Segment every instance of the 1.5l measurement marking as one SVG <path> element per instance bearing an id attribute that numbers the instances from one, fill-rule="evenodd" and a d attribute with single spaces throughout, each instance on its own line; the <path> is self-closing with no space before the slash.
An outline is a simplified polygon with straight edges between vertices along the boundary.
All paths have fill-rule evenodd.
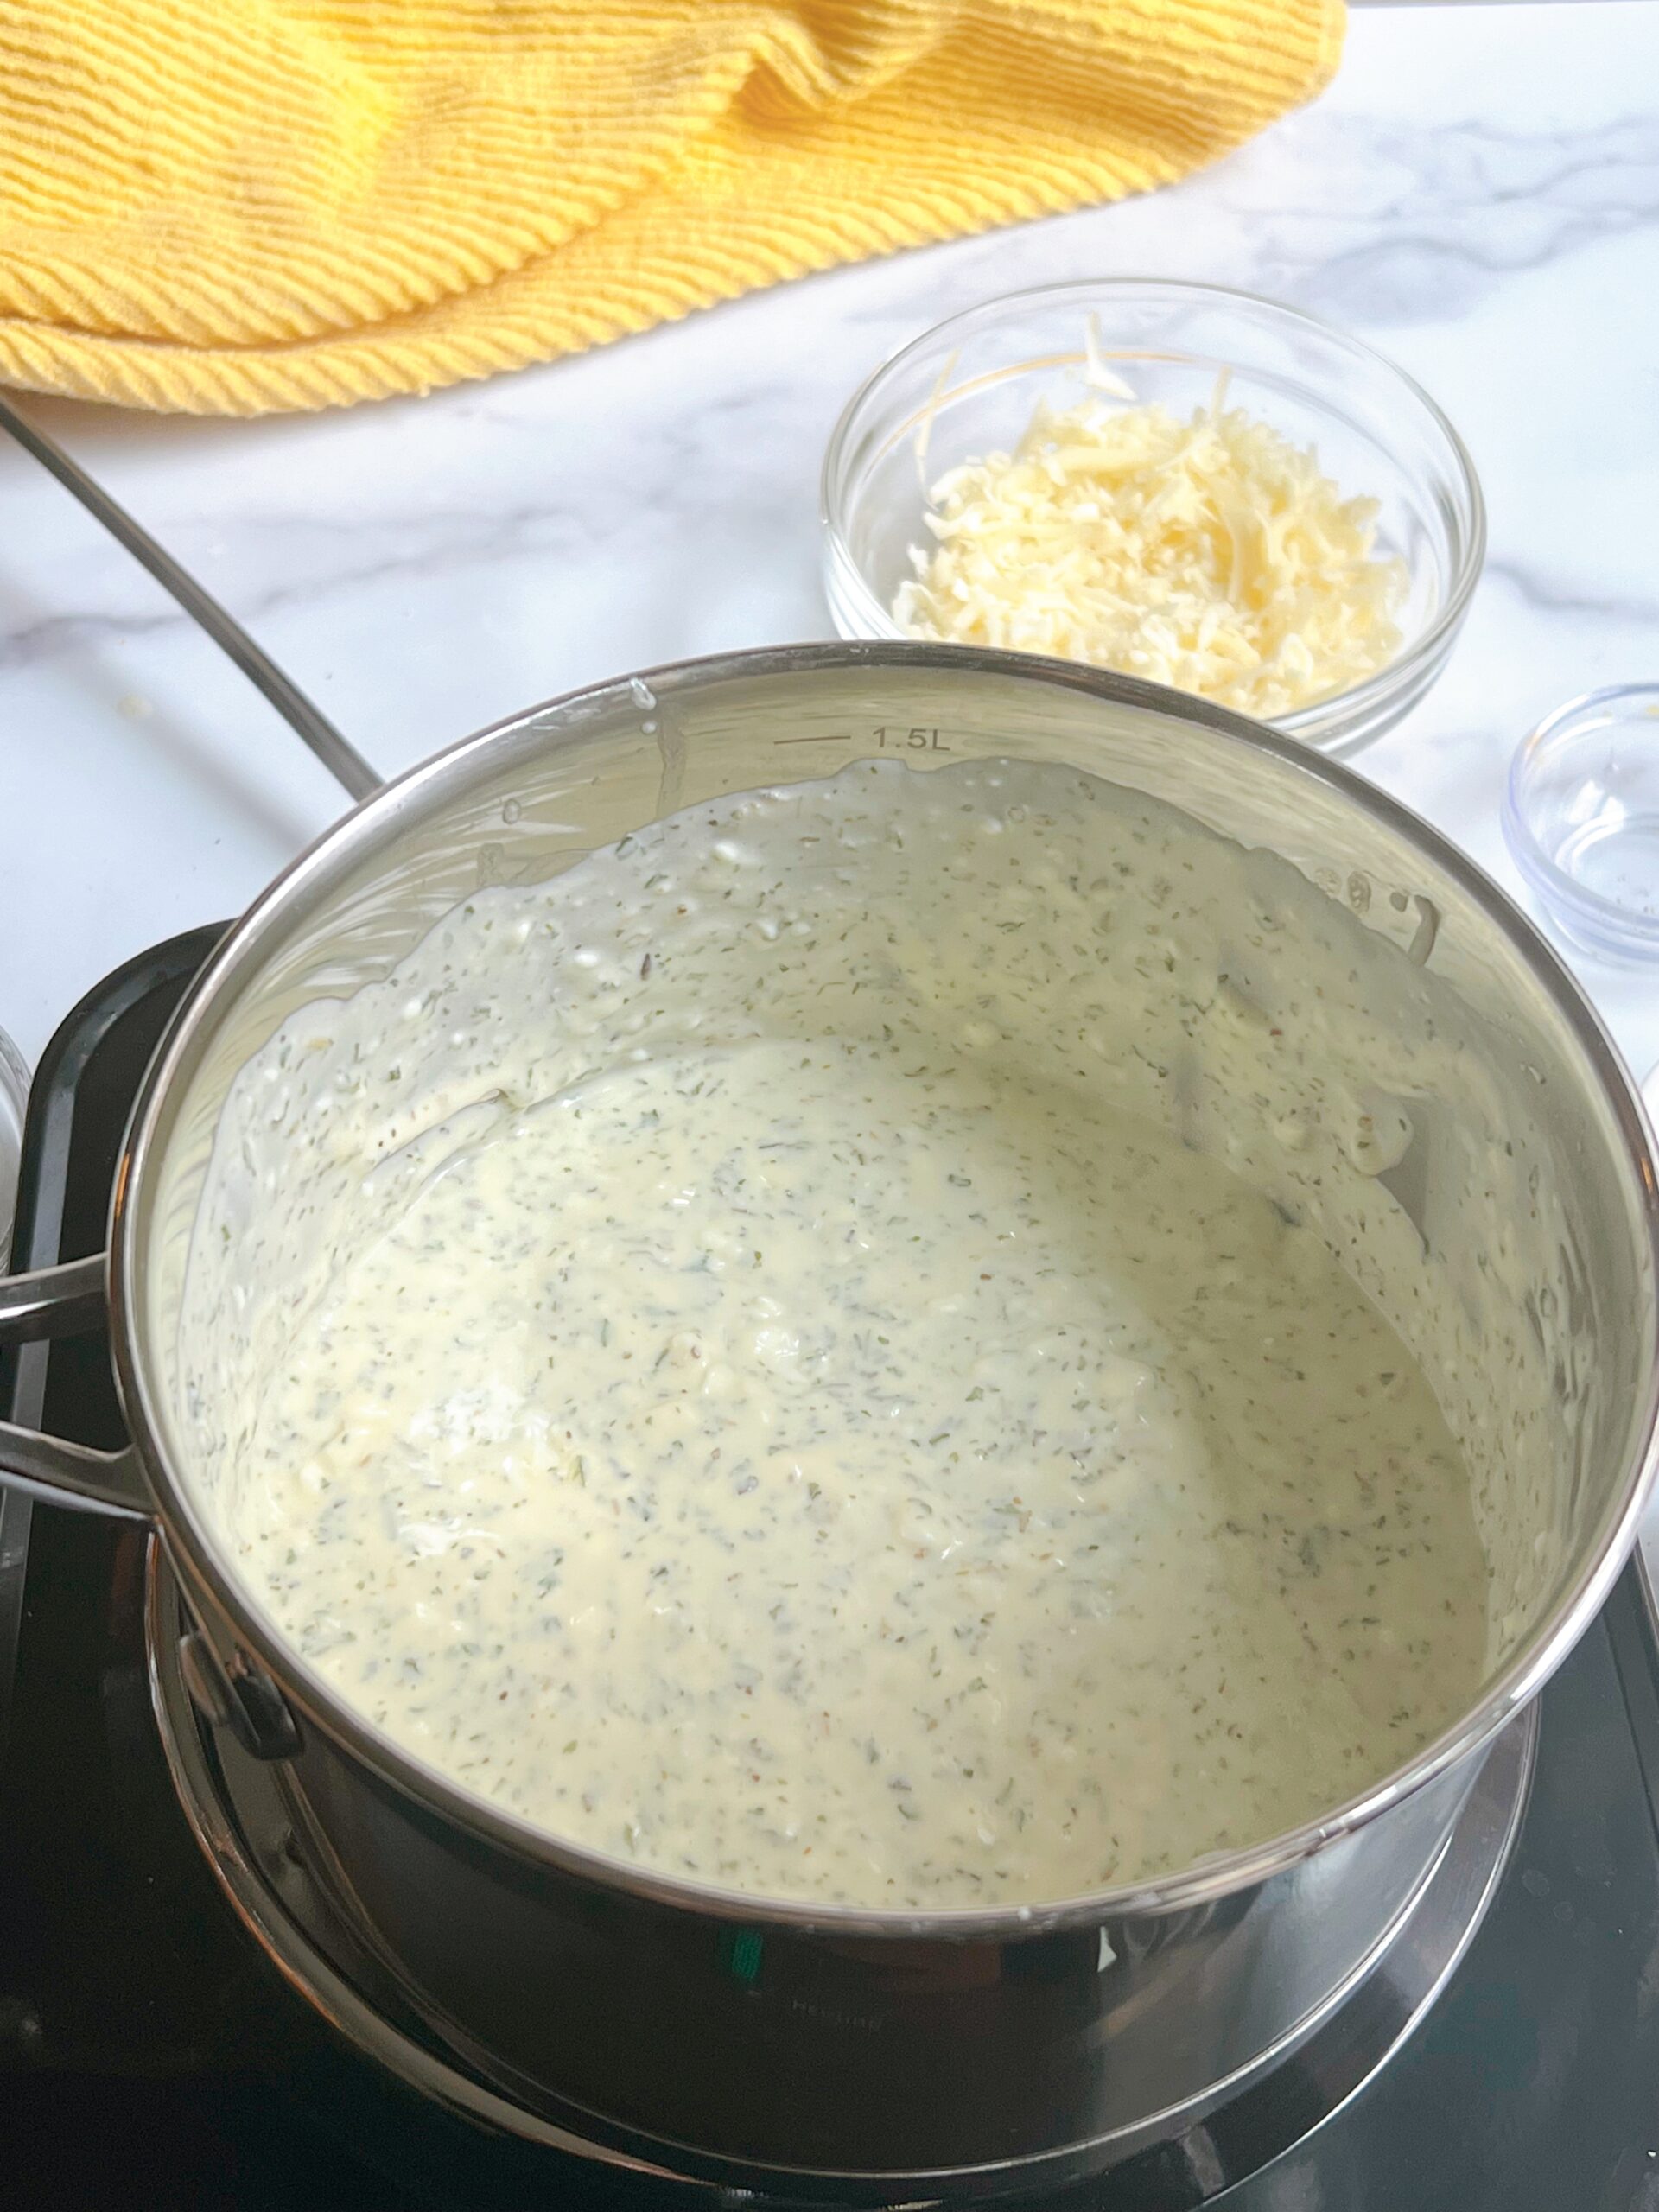
<path id="1" fill-rule="evenodd" d="M 872 727 L 867 734 L 880 750 L 901 749 L 948 754 L 954 749 L 942 743 L 940 728 L 931 726 L 883 725 Z M 775 747 L 811 744 L 854 742 L 854 733 L 817 733 L 772 740 Z"/>
<path id="2" fill-rule="evenodd" d="M 871 734 L 880 748 L 948 753 L 952 749 L 941 743 L 940 730 L 936 727 L 904 727 L 881 724 L 872 730 Z"/>

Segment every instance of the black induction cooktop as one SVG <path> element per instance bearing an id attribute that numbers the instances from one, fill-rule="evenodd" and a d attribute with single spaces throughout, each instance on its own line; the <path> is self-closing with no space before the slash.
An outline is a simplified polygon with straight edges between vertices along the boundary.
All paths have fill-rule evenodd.
<path id="1" fill-rule="evenodd" d="M 143 1646 L 143 1532 L 0 1494 L 0 2205 L 93 2212 L 417 2212 L 626 2202 L 628 2181 L 543 2157 L 532 2169 L 507 2144 L 427 2104 L 347 2048 L 253 1946 L 222 1897 L 175 1802 L 151 1714 Z M 1214 2200 L 1248 2212 L 1659 2212 L 1659 1659 L 1645 1587 L 1633 1568 L 1544 1697 L 1532 1791 L 1509 1867 L 1478 1936 L 1421 2026 L 1365 2088 L 1274 2164 Z M 135 960 L 83 1001 L 48 1048 L 31 1097 L 15 1263 L 35 1266 L 99 1249 L 125 1118 L 143 1069 L 184 988 L 216 938 L 208 929 Z M 0 1357 L 0 1408 L 96 1446 L 124 1440 L 102 1337 L 91 1335 Z"/>

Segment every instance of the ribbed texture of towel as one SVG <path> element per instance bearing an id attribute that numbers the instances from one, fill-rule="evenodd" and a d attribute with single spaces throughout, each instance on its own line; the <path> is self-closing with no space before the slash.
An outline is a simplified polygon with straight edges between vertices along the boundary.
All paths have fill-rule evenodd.
<path id="1" fill-rule="evenodd" d="M 1341 48 L 1342 0 L 0 0 L 0 381 L 149 408 L 240 414 L 319 407 L 434 387 L 555 357 L 802 272 L 1166 183 L 1234 146 L 1329 79 Z"/>

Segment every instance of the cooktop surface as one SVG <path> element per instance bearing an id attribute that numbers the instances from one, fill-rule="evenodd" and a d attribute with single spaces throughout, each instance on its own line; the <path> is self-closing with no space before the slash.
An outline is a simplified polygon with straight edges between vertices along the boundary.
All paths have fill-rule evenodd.
<path id="1" fill-rule="evenodd" d="M 0 1508 L 0 2182 L 7 2203 L 107 2212 L 300 2212 L 347 2207 L 397 2212 L 626 2201 L 632 2185 L 575 2160 L 525 2159 L 512 2146 L 430 2107 L 345 2046 L 250 1942 L 219 1891 L 175 1802 L 151 1713 L 143 1644 L 143 1532 L 5 1495 Z M 1632 1570 L 1543 1698 L 1532 1789 L 1506 1873 L 1474 1942 L 1421 2027 L 1365 2088 L 1272 2165 L 1211 2201 L 1250 2212 L 1659 2212 L 1659 1662 L 1645 1586 Z M 36 1266 L 99 1249 L 125 1119 L 146 1060 L 216 932 L 210 929 L 148 953 L 97 988 L 67 1020 L 43 1059 L 30 1102 L 16 1263 Z M 100 1446 L 124 1440 L 103 1338 L 93 1334 L 0 1359 L 0 1406 L 14 1416 Z M 1071 2204 L 1135 2202 L 1103 2186 L 1068 2193 Z"/>

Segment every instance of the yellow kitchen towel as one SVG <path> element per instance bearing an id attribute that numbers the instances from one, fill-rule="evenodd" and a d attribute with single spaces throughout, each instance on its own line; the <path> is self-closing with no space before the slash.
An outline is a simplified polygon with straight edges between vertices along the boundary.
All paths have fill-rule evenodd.
<path id="1" fill-rule="evenodd" d="M 0 0 L 0 381 L 148 408 L 238 414 L 319 407 L 432 388 L 555 357 L 807 270 L 1141 190 L 1172 180 L 1231 148 L 1327 81 L 1341 49 L 1342 0 Z"/>

